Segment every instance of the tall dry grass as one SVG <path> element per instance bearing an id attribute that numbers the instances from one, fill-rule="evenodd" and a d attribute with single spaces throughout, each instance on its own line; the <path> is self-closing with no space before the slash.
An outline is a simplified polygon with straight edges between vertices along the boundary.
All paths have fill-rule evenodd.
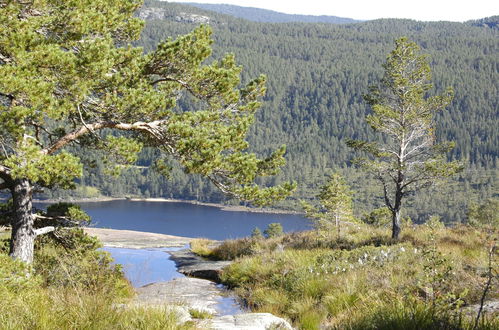
<path id="1" fill-rule="evenodd" d="M 334 233 L 314 231 L 292 234 L 270 240 L 249 238 L 226 242 L 211 251 L 213 256 L 236 260 L 222 275 L 223 282 L 233 288 L 253 310 L 274 313 L 291 319 L 298 328 L 305 329 L 334 328 L 343 329 L 473 329 L 473 317 L 462 308 L 479 302 L 486 281 L 487 241 L 491 237 L 490 232 L 481 229 L 464 226 L 449 228 L 430 223 L 430 225 L 413 226 L 406 229 L 400 241 L 392 241 L 387 230 L 361 225 L 349 228 L 339 237 Z M 488 315 L 479 324 L 480 329 L 499 328 L 498 318 Z M 498 282 L 496 278 L 488 298 L 499 298 Z"/>

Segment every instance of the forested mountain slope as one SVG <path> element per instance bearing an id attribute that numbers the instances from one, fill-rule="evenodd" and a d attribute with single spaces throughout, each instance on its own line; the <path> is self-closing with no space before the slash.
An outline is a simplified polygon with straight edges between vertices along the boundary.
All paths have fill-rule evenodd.
<path id="1" fill-rule="evenodd" d="M 426 191 L 417 196 L 408 213 L 413 219 L 421 221 L 431 214 L 440 214 L 448 221 L 462 221 L 468 201 L 498 195 L 497 178 L 497 163 L 499 155 L 498 74 L 499 68 L 498 55 L 499 31 L 485 24 L 438 22 L 429 23 L 410 20 L 378 20 L 346 25 L 310 23 L 256 23 L 180 4 L 152 1 L 147 1 L 139 15 L 148 20 L 139 44 L 147 51 L 153 49 L 159 40 L 189 32 L 201 22 L 212 26 L 214 33 L 214 58 L 218 58 L 225 53 L 232 52 L 243 67 L 243 77 L 247 80 L 263 72 L 268 77 L 267 94 L 249 138 L 259 153 L 264 153 L 284 143 L 288 146 L 287 164 L 282 174 L 274 182 L 289 179 L 296 180 L 300 187 L 296 198 L 313 197 L 329 168 L 340 168 L 356 192 L 357 212 L 381 205 L 379 190 L 363 174 L 349 167 L 349 161 L 356 155 L 344 144 L 347 138 L 363 139 L 374 138 L 365 120 L 368 109 L 361 96 L 368 92 L 368 86 L 378 80 L 382 72 L 382 65 L 396 38 L 406 36 L 418 43 L 424 52 L 430 54 L 435 94 L 450 86 L 454 87 L 455 97 L 450 107 L 437 118 L 437 140 L 454 140 L 457 146 L 449 155 L 449 159 L 462 159 L 468 167 L 459 178 L 444 186 L 439 194 Z M 83 179 L 83 184 L 97 186 L 105 194 L 135 194 L 220 201 L 223 197 L 212 187 L 196 178 L 187 179 L 174 168 L 169 182 L 146 168 L 140 167 L 129 170 L 128 174 L 116 179 L 102 177 L 99 161 L 94 162 L 95 167 Z M 147 167 L 154 156 L 145 151 L 138 165 Z"/>
<path id="2" fill-rule="evenodd" d="M 499 15 L 494 15 L 496 16 L 492 16 L 476 20 L 472 20 L 467 22 L 466 23 L 473 26 L 482 27 L 487 27 L 495 29 L 499 29 Z"/>
<path id="3" fill-rule="evenodd" d="M 245 7 L 227 4 L 190 3 L 186 3 L 184 4 L 208 10 L 223 14 L 245 19 L 256 22 L 279 23 L 299 22 L 306 23 L 322 23 L 341 24 L 354 23 L 359 21 L 353 19 L 334 16 L 320 15 L 322 16 L 308 15 L 287 14 L 269 10 L 250 7 Z"/>

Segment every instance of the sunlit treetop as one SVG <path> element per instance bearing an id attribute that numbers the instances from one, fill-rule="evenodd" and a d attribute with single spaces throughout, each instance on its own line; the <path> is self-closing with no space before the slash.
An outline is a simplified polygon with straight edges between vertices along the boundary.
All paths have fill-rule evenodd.
<path id="1" fill-rule="evenodd" d="M 260 105 L 259 99 L 265 92 L 265 77 L 261 76 L 241 88 L 240 73 L 242 68 L 236 65 L 232 54 L 206 65 L 206 60 L 211 54 L 211 28 L 203 26 L 175 40 L 169 39 L 159 44 L 156 51 L 145 55 L 142 49 L 130 46 L 129 42 L 139 37 L 143 22 L 133 17 L 133 12 L 141 5 L 140 1 L 107 1 L 0 1 L 0 92 L 2 102 L 0 116 L 0 174 L 5 188 L 9 179 L 26 178 L 38 185 L 48 187 L 72 185 L 73 179 L 81 175 L 82 166 L 77 155 L 70 153 L 66 147 L 76 143 L 83 147 L 102 149 L 113 164 L 126 164 L 135 162 L 138 153 L 145 145 L 161 149 L 163 157 L 158 159 L 158 168 L 167 169 L 172 160 L 179 162 L 188 173 L 199 173 L 207 177 L 226 193 L 261 204 L 287 196 L 293 188 L 292 184 L 262 189 L 253 183 L 257 176 L 276 174 L 279 166 L 283 165 L 284 147 L 263 160 L 247 151 L 246 133 L 254 120 L 254 114 Z M 187 94 L 197 101 L 195 111 L 182 111 L 176 106 L 177 100 Z M 126 134 L 117 134 L 112 131 L 126 131 Z M 107 128 L 105 136 L 98 131 Z"/>

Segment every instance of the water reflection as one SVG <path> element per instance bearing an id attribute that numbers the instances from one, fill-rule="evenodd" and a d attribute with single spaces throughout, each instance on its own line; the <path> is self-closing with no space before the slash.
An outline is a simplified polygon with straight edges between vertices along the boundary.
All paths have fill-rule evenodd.
<path id="1" fill-rule="evenodd" d="M 134 249 L 120 248 L 104 247 L 103 249 L 111 254 L 117 264 L 121 264 L 123 268 L 126 277 L 134 287 L 140 287 L 154 282 L 167 281 L 177 278 L 185 277 L 186 276 L 178 272 L 174 262 L 166 251 L 174 251 L 186 248 L 166 248 L 144 249 Z"/>
<path id="2" fill-rule="evenodd" d="M 170 259 L 168 251 L 175 251 L 189 247 L 184 245 L 185 247 L 169 248 L 134 249 L 105 247 L 102 250 L 109 252 L 117 264 L 121 264 L 126 277 L 134 287 L 138 287 L 157 282 L 174 280 L 172 279 L 185 277 L 186 276 L 178 272 L 174 261 Z M 239 314 L 244 312 L 237 300 L 227 292 L 227 294 L 219 298 L 216 305 L 214 306 L 219 316 Z M 223 292 L 226 288 L 220 284 L 216 286 Z"/>

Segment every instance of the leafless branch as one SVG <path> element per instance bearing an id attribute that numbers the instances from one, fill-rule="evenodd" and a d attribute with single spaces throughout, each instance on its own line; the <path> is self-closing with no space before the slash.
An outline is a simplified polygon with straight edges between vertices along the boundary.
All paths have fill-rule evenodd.
<path id="1" fill-rule="evenodd" d="M 380 173 L 378 176 L 378 179 L 382 182 L 384 195 L 385 203 L 390 210 L 393 211 L 393 207 L 388 196 L 388 189 L 386 181 L 384 179 Z"/>
<path id="2" fill-rule="evenodd" d="M 49 226 L 45 227 L 34 230 L 35 234 L 35 236 L 43 235 L 44 234 L 55 231 L 55 227 L 53 226 Z"/>
<path id="3" fill-rule="evenodd" d="M 34 141 L 37 145 L 42 146 L 42 143 L 36 138 L 30 135 L 26 134 L 24 134 L 24 138 L 25 140 L 29 139 Z"/>
<path id="4" fill-rule="evenodd" d="M 8 64 L 12 62 L 12 59 L 11 58 L 6 56 L 1 53 L 0 54 L 0 61 L 6 64 Z"/>
<path id="5" fill-rule="evenodd" d="M 209 175 L 208 178 L 213 184 L 225 194 L 232 197 L 237 197 L 237 194 L 236 194 L 231 190 L 229 185 L 224 183 L 223 183 L 214 176 L 213 175 Z"/>
<path id="6" fill-rule="evenodd" d="M 128 131 L 142 131 L 152 136 L 156 139 L 163 139 L 160 126 L 168 122 L 165 120 L 156 120 L 158 121 L 146 122 L 124 123 L 112 121 L 106 121 L 83 125 L 74 131 L 65 135 L 51 145 L 41 150 L 42 154 L 51 154 L 59 150 L 70 143 L 75 141 L 87 133 L 105 128 L 111 128 Z"/>
<path id="7" fill-rule="evenodd" d="M 0 143 L 4 157 L 8 157 L 8 153 L 4 142 L 3 143 L 3 139 L 0 138 Z"/>
<path id="8" fill-rule="evenodd" d="M 168 76 L 167 77 L 163 77 L 156 80 L 152 82 L 152 85 L 157 85 L 158 83 L 165 82 L 175 82 L 179 84 L 193 95 L 202 99 L 206 99 L 206 97 L 195 92 L 192 88 L 187 82 L 180 79 Z"/>
<path id="9" fill-rule="evenodd" d="M 8 181 L 7 182 L 11 180 L 11 172 L 9 168 L 5 166 L 0 164 L 0 179 L 1 177 L 4 181 Z"/>
<path id="10" fill-rule="evenodd" d="M 488 250 L 488 262 L 487 281 L 484 288 L 480 302 L 480 306 L 476 317 L 473 329 L 477 329 L 479 324 L 480 319 L 482 314 L 485 303 L 485 300 L 492 283 L 492 279 L 494 278 L 493 273 L 493 255 L 494 257 L 496 247 L 495 242 L 492 242 L 489 249 Z"/>
<path id="11" fill-rule="evenodd" d="M 88 127 L 84 119 L 83 118 L 82 112 L 81 111 L 80 106 L 78 103 L 77 108 L 80 120 L 83 125 L 88 131 L 91 134 L 99 140 L 101 140 L 101 138 L 97 135 L 96 135 L 92 129 Z"/>

